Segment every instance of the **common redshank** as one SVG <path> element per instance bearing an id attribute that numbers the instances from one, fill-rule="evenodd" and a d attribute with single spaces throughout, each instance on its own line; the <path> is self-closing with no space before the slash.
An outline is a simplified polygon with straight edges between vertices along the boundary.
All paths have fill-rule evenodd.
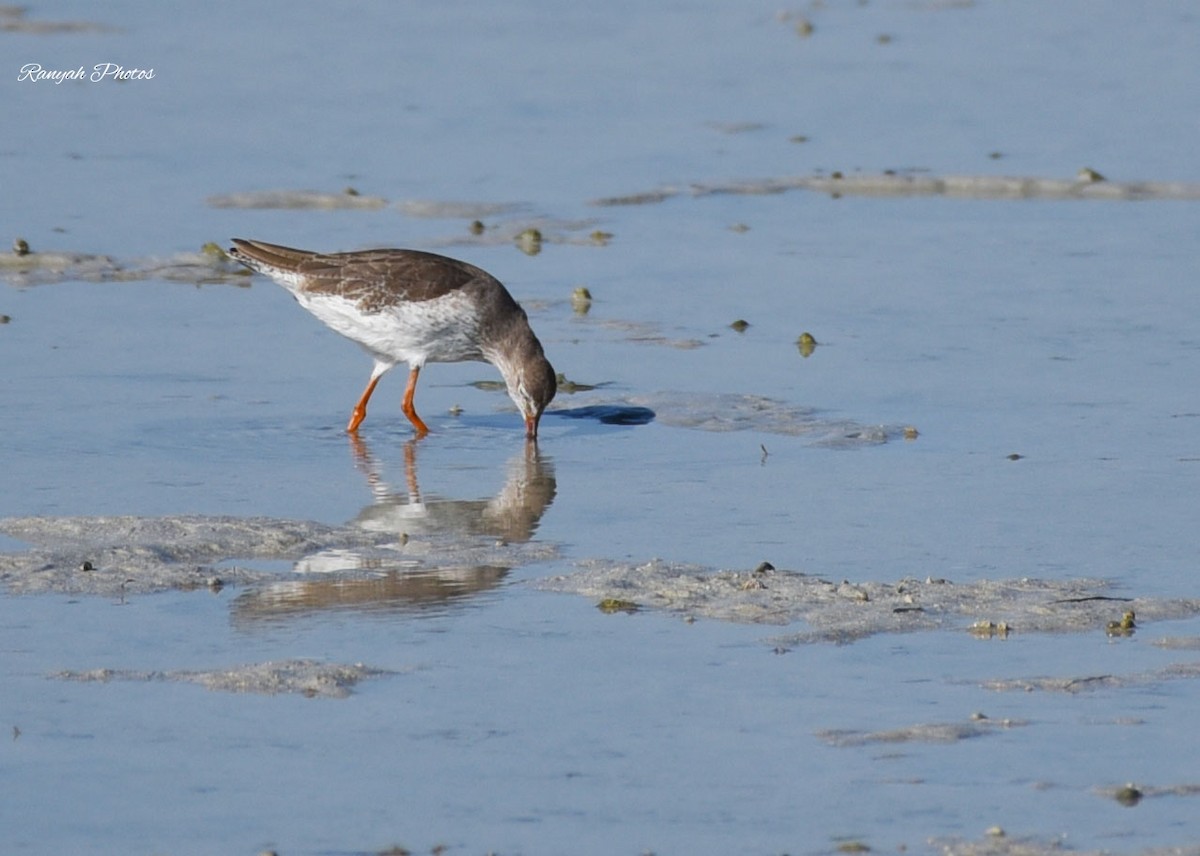
<path id="1" fill-rule="evenodd" d="M 367 404 L 380 378 L 398 363 L 407 362 L 410 371 L 401 409 L 421 437 L 430 430 L 417 414 L 413 402 L 418 375 L 426 362 L 488 361 L 497 367 L 504 379 L 508 393 L 525 419 L 527 438 L 536 439 L 541 415 L 557 391 L 555 374 L 523 310 L 500 281 L 478 267 L 444 256 L 415 250 L 385 249 L 326 254 L 301 250 L 253 240 L 233 239 L 232 257 L 253 270 L 265 274 L 287 288 L 304 308 L 337 332 L 361 345 L 375 360 L 369 382 L 353 410 L 346 432 L 355 435 L 366 414 Z"/>

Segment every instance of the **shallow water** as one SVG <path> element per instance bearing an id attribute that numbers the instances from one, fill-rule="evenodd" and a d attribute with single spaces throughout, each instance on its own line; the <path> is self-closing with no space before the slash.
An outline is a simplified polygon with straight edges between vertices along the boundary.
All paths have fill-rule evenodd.
<path id="1" fill-rule="evenodd" d="M 784 10 L 696 2 L 659 7 L 530 3 L 496 6 L 208 7 L 202 12 L 117 3 L 31 6 L 26 20 L 99 22 L 101 32 L 4 32 L 9 117 L 0 130 L 1 221 L 38 251 L 106 255 L 131 276 L 74 269 L 36 284 L 0 268 L 1 516 L 231 515 L 486 537 L 485 516 L 533 482 L 543 491 L 507 524 L 503 573 L 392 575 L 384 595 L 361 588 L 378 566 L 332 551 L 304 563 L 234 555 L 214 568 L 245 567 L 280 580 L 154 593 L 8 595 L 0 599 L 4 794 L 0 838 L 5 852 L 350 853 L 401 845 L 417 852 L 827 852 L 846 842 L 925 851 L 942 839 L 1127 851 L 1197 844 L 1194 651 L 1151 643 L 1200 636 L 1200 621 L 1141 618 L 1132 637 L 1094 630 L 975 638 L 966 627 L 873 635 L 849 645 L 795 644 L 806 625 L 739 624 L 654 610 L 602 613 L 593 599 L 538 588 L 586 561 L 687 563 L 747 572 L 763 561 L 837 582 L 1106 579 L 1114 597 L 1196 598 L 1200 298 L 1193 286 L 1200 208 L 1193 202 L 678 192 L 654 204 L 596 205 L 593 201 L 660 190 L 820 175 L 980 175 L 1070 180 L 1085 166 L 1116 182 L 1193 182 L 1197 19 L 1184 9 L 1120 4 L 850 3 Z M 656 418 L 637 426 L 547 414 L 533 480 L 517 417 L 486 364 L 428 367 L 416 401 L 433 434 L 414 446 L 398 404 L 403 378 L 384 379 L 356 449 L 341 431 L 370 363 L 262 278 L 174 276 L 180 255 L 235 235 L 331 250 L 386 244 L 441 249 L 494 271 L 524 303 L 556 369 L 594 390 L 560 395 L 555 408 L 648 407 Z M 182 680 L 70 682 L 60 672 L 182 673 L 302 660 L 385 669 L 339 698 L 210 690 Z M 212 198 L 280 189 L 340 194 L 349 185 L 384 207 L 232 208 Z M 108 84 L 15 81 L 21 63 L 67 69 L 109 60 L 155 69 L 155 79 Z M 1003 691 L 991 682 L 1116 677 L 1079 692 Z M 1124 808 L 1105 791 L 1127 783 L 1178 790 Z M 522 253 L 511 237 L 533 224 L 545 235 L 537 255 Z M 570 299 L 580 284 L 594 296 L 585 314 Z M 805 331 L 819 343 L 806 358 L 796 344 Z M 941 743 L 912 734 L 978 734 Z"/>

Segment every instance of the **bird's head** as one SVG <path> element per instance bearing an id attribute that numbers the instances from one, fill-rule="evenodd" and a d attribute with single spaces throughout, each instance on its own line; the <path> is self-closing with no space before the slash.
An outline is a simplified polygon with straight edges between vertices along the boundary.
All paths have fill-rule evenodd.
<path id="1" fill-rule="evenodd" d="M 521 361 L 512 372 L 504 372 L 508 394 L 524 417 L 527 438 L 536 440 L 541 416 L 557 391 L 556 375 L 551 365 L 539 348 L 536 353 L 530 354 L 527 359 Z"/>

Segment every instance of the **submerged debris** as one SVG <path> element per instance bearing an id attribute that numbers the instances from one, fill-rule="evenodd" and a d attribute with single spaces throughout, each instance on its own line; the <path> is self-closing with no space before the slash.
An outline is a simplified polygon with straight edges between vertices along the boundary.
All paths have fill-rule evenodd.
<path id="1" fill-rule="evenodd" d="M 571 380 L 566 377 L 565 373 L 560 372 L 556 374 L 557 390 L 558 394 L 573 394 L 596 390 L 598 385 L 578 382 Z"/>
<path id="2" fill-rule="evenodd" d="M 937 176 L 920 173 L 846 174 L 837 170 L 825 175 L 795 176 L 712 183 L 696 182 L 637 193 L 596 199 L 591 204 L 598 206 L 618 206 L 657 203 L 676 196 L 759 195 L 803 190 L 839 196 L 942 196 L 981 199 L 1065 199 L 1088 200 L 1200 200 L 1200 183 L 1139 181 L 1131 182 L 1110 181 L 1087 167 L 1077 177 L 1063 179 L 1019 176 L 955 175 Z"/>
<path id="3" fill-rule="evenodd" d="M 425 246 L 431 249 L 460 246 L 498 246 L 515 244 L 519 249 L 535 256 L 544 245 L 602 246 L 607 242 L 606 233 L 596 231 L 594 219 L 574 219 L 520 216 L 509 220 L 487 225 L 479 222 L 479 228 L 471 227 L 464 233 L 460 232 L 445 238 L 424 241 Z M 525 206 L 510 206 L 515 210 Z"/>
<path id="4" fill-rule="evenodd" d="M 612 318 L 588 322 L 600 327 L 615 331 L 621 335 L 624 341 L 637 344 L 666 346 L 683 350 L 692 350 L 703 346 L 705 342 L 697 338 L 677 338 L 666 335 L 659 325 L 647 322 Z"/>
<path id="5" fill-rule="evenodd" d="M 999 730 L 1029 725 L 1027 720 L 991 720 L 986 717 L 972 717 L 969 721 L 957 723 L 927 723 L 883 731 L 867 732 L 843 729 L 829 729 L 818 731 L 815 736 L 829 744 L 838 747 L 850 747 L 881 743 L 950 743 L 994 733 Z"/>
<path id="6" fill-rule="evenodd" d="M 1200 678 L 1200 663 L 1176 663 L 1158 669 L 1125 675 L 1104 674 L 1085 676 L 1020 678 L 1016 679 L 996 679 L 983 682 L 982 687 L 995 691 L 1044 692 L 1059 692 L 1073 694 L 1103 689 L 1114 689 L 1158 684 L 1168 680 Z"/>
<path id="7" fill-rule="evenodd" d="M 1171 650 L 1200 650 L 1200 637 L 1165 637 L 1150 643 L 1158 647 Z"/>
<path id="8" fill-rule="evenodd" d="M 83 671 L 66 670 L 52 675 L 61 680 L 82 682 L 137 681 L 166 681 L 195 683 L 215 691 L 274 695 L 289 693 L 302 694 L 308 697 L 345 698 L 349 696 L 354 686 L 364 679 L 392 674 L 388 671 L 359 664 L 346 665 L 321 663 L 311 660 L 300 659 L 239 666 L 228 669 L 147 671 L 102 668 Z"/>
<path id="9" fill-rule="evenodd" d="M 1143 792 L 1131 783 L 1129 783 L 1122 787 L 1117 789 L 1112 797 L 1122 805 L 1131 806 L 1137 805 L 1144 796 Z"/>
<path id="10" fill-rule="evenodd" d="M 1118 787 L 1105 787 L 1097 788 L 1096 792 L 1101 796 L 1115 800 L 1123 805 L 1131 807 L 1136 805 L 1146 798 L 1154 798 L 1166 796 L 1195 797 L 1200 796 L 1200 784 L 1190 783 L 1171 786 L 1152 786 L 1140 785 L 1130 782 Z"/>
<path id="11" fill-rule="evenodd" d="M 749 430 L 805 438 L 818 445 L 839 448 L 855 448 L 879 445 L 903 436 L 902 426 L 868 425 L 845 419 L 832 418 L 815 409 L 790 404 L 763 396 L 734 394 L 709 394 L 670 392 L 660 392 L 629 397 L 628 403 L 649 408 L 655 411 L 661 423 L 669 426 L 719 432 Z"/>
<path id="12" fill-rule="evenodd" d="M 0 9 L 0 32 L 42 35 L 54 34 L 97 33 L 111 33 L 120 32 L 117 28 L 96 22 L 79 20 L 69 20 L 53 21 L 33 20 L 26 18 L 27 8 L 16 5 L 2 5 Z"/>
<path id="13" fill-rule="evenodd" d="M 930 841 L 931 848 L 945 856 L 1060 856 L 1073 851 L 1065 850 L 1063 841 L 1057 838 L 1042 838 L 1010 836 L 1000 827 L 992 827 L 984 832 L 984 837 L 978 840 L 970 840 L 959 838 L 935 839 Z M 1087 856 L 1100 856 L 1094 853 Z M 1077 856 L 1086 856 L 1081 853 Z"/>
<path id="14" fill-rule="evenodd" d="M 362 195 L 351 187 L 339 193 L 335 193 L 307 190 L 276 190 L 237 192 L 210 196 L 206 201 L 210 207 L 219 208 L 248 209 L 316 209 L 323 210 L 346 209 L 381 209 L 387 206 L 387 200 L 381 197 Z"/>
<path id="15" fill-rule="evenodd" d="M 472 223 L 472 231 L 476 234 L 481 234 L 483 230 L 482 219 L 517 212 L 526 207 L 523 203 L 504 203 L 422 200 L 407 200 L 396 203 L 396 207 L 407 216 L 425 219 L 470 219 L 480 224 L 477 232 Z"/>

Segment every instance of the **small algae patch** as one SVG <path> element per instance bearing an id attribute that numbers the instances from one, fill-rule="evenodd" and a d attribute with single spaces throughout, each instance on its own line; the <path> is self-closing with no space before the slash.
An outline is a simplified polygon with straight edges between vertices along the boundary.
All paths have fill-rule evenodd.
<path id="1" fill-rule="evenodd" d="M 515 238 L 515 242 L 520 250 L 528 255 L 536 255 L 541 252 L 543 240 L 543 236 L 540 230 L 533 228 L 527 228 L 518 233 Z"/>
<path id="2" fill-rule="evenodd" d="M 1125 612 L 1120 620 L 1109 621 L 1106 628 L 1107 635 L 1114 637 L 1126 636 L 1132 636 L 1136 628 L 1135 617 L 1135 613 L 1132 609 Z"/>
<path id="3" fill-rule="evenodd" d="M 989 639 L 996 638 L 1004 639 L 1008 637 L 1009 631 L 1008 623 L 1002 621 L 998 623 L 985 620 L 974 622 L 967 630 L 976 637 Z"/>
<path id="4" fill-rule="evenodd" d="M 581 316 L 585 315 L 590 311 L 593 299 L 590 290 L 584 286 L 578 286 L 573 290 L 571 300 L 572 309 L 575 314 Z"/>
<path id="5" fill-rule="evenodd" d="M 606 598 L 597 603 L 597 608 L 602 612 L 608 614 L 621 613 L 632 614 L 639 611 L 640 607 L 635 602 L 618 598 Z"/>

